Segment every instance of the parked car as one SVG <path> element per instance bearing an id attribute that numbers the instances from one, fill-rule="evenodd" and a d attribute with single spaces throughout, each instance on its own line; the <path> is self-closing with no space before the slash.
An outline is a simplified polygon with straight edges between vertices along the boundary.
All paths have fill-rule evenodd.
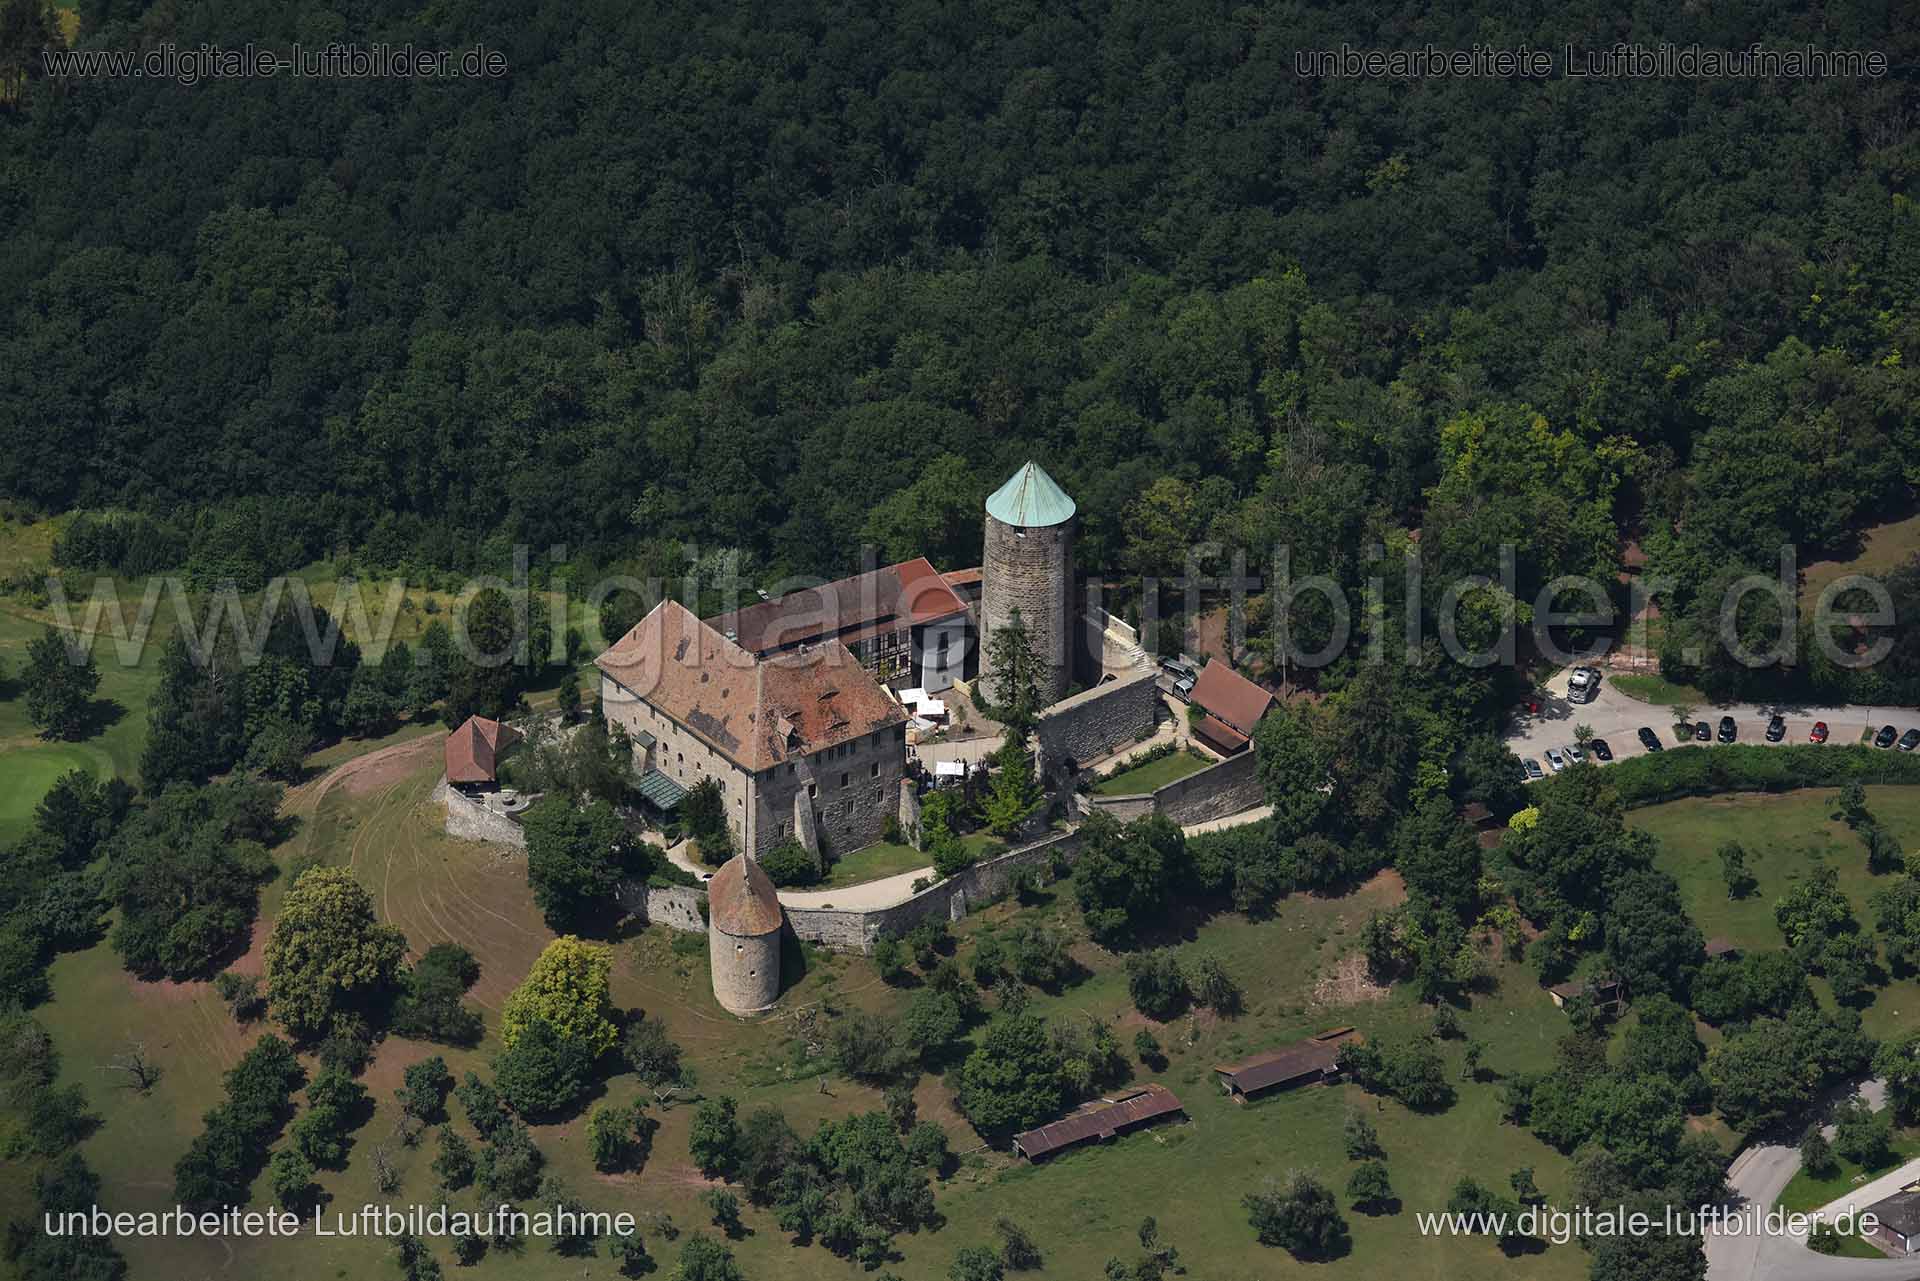
<path id="1" fill-rule="evenodd" d="M 1898 736 L 1898 732 L 1894 726 L 1889 724 L 1882 727 L 1874 739 L 1874 745 L 1879 748 L 1887 748 L 1893 746 Z"/>
<path id="2" fill-rule="evenodd" d="M 1571 763 L 1583 763 L 1585 759 L 1585 754 L 1577 744 L 1567 745 L 1564 752 Z"/>
<path id="3" fill-rule="evenodd" d="M 1547 748 L 1545 754 L 1549 768 L 1555 772 L 1563 771 L 1567 766 L 1567 761 L 1559 748 Z"/>
<path id="4" fill-rule="evenodd" d="M 1603 762 L 1611 762 L 1614 758 L 1610 746 L 1604 738 L 1593 738 L 1588 741 L 1588 749 L 1597 760 Z"/>
<path id="5" fill-rule="evenodd" d="M 1196 684 L 1195 678 L 1188 676 L 1183 676 L 1175 681 L 1173 687 L 1173 693 L 1183 701 L 1189 701 Z"/>
<path id="6" fill-rule="evenodd" d="M 1829 728 L 1825 721 L 1816 721 L 1810 729 L 1809 741 L 1815 743 L 1822 743 L 1828 740 Z"/>
<path id="7" fill-rule="evenodd" d="M 1709 723 L 1703 720 L 1695 723 L 1693 737 L 1694 741 L 1704 742 L 1711 741 L 1712 733 Z"/>
<path id="8" fill-rule="evenodd" d="M 1920 743 L 1920 728 L 1911 728 L 1902 735 L 1897 744 L 1898 749 L 1902 751 L 1913 751 Z"/>
<path id="9" fill-rule="evenodd" d="M 1600 673 L 1597 669 L 1586 666 L 1574 668 L 1569 678 L 1569 701 L 1578 704 L 1591 703 L 1597 695 L 1601 678 Z"/>
<path id="10" fill-rule="evenodd" d="M 1536 758 L 1529 757 L 1521 759 L 1523 767 L 1529 780 L 1539 780 L 1545 776 L 1545 772 Z"/>
<path id="11" fill-rule="evenodd" d="M 1733 743 L 1737 737 L 1737 728 L 1735 719 L 1728 715 L 1721 717 L 1718 728 L 1718 740 L 1722 743 Z"/>
<path id="12" fill-rule="evenodd" d="M 1784 717 L 1776 714 L 1769 720 L 1765 733 L 1765 739 L 1769 742 L 1779 742 L 1784 739 L 1787 727 Z"/>
<path id="13" fill-rule="evenodd" d="M 1647 727 L 1640 727 L 1637 732 L 1637 736 L 1644 749 L 1649 752 L 1663 751 L 1663 747 L 1654 731 Z"/>
<path id="14" fill-rule="evenodd" d="M 1160 662 L 1161 671 L 1177 682 L 1183 679 L 1191 681 L 1198 676 L 1192 665 L 1179 658 L 1163 658 Z"/>

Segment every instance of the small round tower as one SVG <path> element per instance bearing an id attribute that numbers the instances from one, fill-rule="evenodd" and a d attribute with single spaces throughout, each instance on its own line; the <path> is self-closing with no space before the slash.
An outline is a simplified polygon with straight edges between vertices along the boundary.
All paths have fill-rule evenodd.
<path id="1" fill-rule="evenodd" d="M 1041 682 L 1040 701 L 1047 705 L 1065 696 L 1072 679 L 1073 639 L 1072 635 L 1073 549 L 1077 505 L 1037 463 L 1029 461 L 986 500 L 982 568 L 980 682 L 989 700 L 996 690 L 991 669 L 991 640 L 998 630 L 1008 625 L 1017 609 L 1035 655 L 1051 677 Z"/>
<path id="2" fill-rule="evenodd" d="M 757 861 L 742 852 L 725 864 L 708 883 L 708 932 L 713 987 L 717 1001 L 730 1012 L 740 1015 L 758 1013 L 774 1004 L 780 989 L 780 952 L 783 915 L 773 883 Z"/>

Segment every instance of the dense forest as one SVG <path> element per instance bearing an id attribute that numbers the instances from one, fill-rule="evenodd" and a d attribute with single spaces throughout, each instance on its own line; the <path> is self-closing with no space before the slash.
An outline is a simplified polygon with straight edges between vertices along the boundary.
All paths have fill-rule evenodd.
<path id="1" fill-rule="evenodd" d="M 117 511 L 144 523 L 70 552 L 69 563 L 249 577 L 329 556 L 420 575 L 499 568 L 513 543 L 565 548 L 571 571 L 679 572 L 687 555 L 737 548 L 749 580 L 848 571 L 864 542 L 952 567 L 977 561 L 978 500 L 1025 456 L 1039 456 L 1080 502 L 1083 566 L 1112 573 L 1176 570 L 1190 541 L 1290 547 L 1295 573 L 1330 572 L 1358 593 L 1369 546 L 1420 530 L 1428 581 L 1495 569 L 1499 544 L 1517 544 L 1520 598 L 1562 572 L 1615 573 L 1622 534 L 1641 540 L 1679 618 L 1725 574 L 1847 551 L 1863 525 L 1905 509 L 1920 468 L 1920 395 L 1911 366 L 1920 286 L 1914 27 L 1896 2 L 1690 6 L 1368 3 L 745 5 L 585 2 L 401 4 L 81 0 L 78 45 L 99 48 L 381 41 L 504 51 L 510 71 L 497 79 L 44 80 L 36 69 L 0 113 L 0 491 L 31 512 Z M 1741 49 L 1754 42 L 1886 51 L 1884 79 L 1316 79 L 1295 74 L 1294 52 L 1324 48 L 1664 42 Z M 31 39 L 43 0 L 4 0 L 10 40 Z"/>

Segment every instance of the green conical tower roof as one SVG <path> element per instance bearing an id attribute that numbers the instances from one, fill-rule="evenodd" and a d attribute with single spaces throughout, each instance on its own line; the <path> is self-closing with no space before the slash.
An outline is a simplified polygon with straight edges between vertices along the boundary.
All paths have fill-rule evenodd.
<path id="1" fill-rule="evenodd" d="M 1077 511 L 1075 503 L 1037 463 L 1028 461 L 985 501 L 986 512 L 1004 524 L 1023 527 L 1046 527 L 1062 524 L 1072 519 Z"/>

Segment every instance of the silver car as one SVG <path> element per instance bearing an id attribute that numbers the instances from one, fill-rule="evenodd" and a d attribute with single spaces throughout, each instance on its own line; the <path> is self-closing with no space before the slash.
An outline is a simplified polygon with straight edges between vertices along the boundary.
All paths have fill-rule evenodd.
<path id="1" fill-rule="evenodd" d="M 1552 771 L 1557 773 L 1567 768 L 1568 763 L 1560 748 L 1547 748 L 1545 754 L 1548 765 Z"/>

